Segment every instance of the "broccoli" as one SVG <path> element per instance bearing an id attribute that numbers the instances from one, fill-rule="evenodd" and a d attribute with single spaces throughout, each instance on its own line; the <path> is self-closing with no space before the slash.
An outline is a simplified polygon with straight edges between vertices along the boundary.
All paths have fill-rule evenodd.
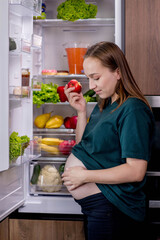
<path id="1" fill-rule="evenodd" d="M 57 9 L 58 14 L 57 15 L 57 19 L 61 19 L 71 21 L 75 21 L 79 19 L 84 19 L 93 18 L 96 16 L 97 12 L 97 6 L 92 4 L 87 4 L 86 5 L 85 0 L 66 0 L 66 1 L 60 4 Z"/>

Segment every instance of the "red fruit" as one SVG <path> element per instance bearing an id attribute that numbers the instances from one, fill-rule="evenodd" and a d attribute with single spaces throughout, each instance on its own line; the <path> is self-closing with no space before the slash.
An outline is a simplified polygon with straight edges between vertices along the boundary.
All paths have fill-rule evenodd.
<path id="1" fill-rule="evenodd" d="M 76 116 L 72 116 L 70 120 L 71 124 L 71 128 L 74 129 L 76 129 L 77 121 L 78 117 Z"/>
<path id="2" fill-rule="evenodd" d="M 57 92 L 59 95 L 60 101 L 63 102 L 68 101 L 68 99 L 64 92 L 64 86 L 60 86 L 57 88 Z"/>
<path id="3" fill-rule="evenodd" d="M 80 93 L 82 89 L 82 87 L 80 83 L 75 79 L 71 79 L 73 80 L 70 80 L 68 84 L 68 88 L 72 87 L 76 88 L 72 91 L 75 92 Z"/>
<path id="4" fill-rule="evenodd" d="M 71 121 L 70 120 L 71 118 L 70 117 L 66 117 L 64 120 L 64 124 L 65 128 L 72 128 L 71 125 Z"/>
<path id="5" fill-rule="evenodd" d="M 76 129 L 77 121 L 77 116 L 73 116 L 71 117 L 66 117 L 64 120 L 64 124 L 65 128 L 67 128 Z"/>
<path id="6" fill-rule="evenodd" d="M 72 147 L 76 144 L 75 140 L 65 140 L 59 144 L 59 150 L 62 154 L 66 155 L 70 154 Z"/>

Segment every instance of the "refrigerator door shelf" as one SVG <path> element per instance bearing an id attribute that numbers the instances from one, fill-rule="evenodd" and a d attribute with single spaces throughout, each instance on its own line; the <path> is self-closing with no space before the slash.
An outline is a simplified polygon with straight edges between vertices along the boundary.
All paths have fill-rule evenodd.
<path id="1" fill-rule="evenodd" d="M 34 34 L 32 36 L 32 47 L 34 48 L 38 48 L 38 49 L 42 47 L 42 36 L 41 36 Z"/>
<path id="2" fill-rule="evenodd" d="M 25 39 L 11 38 L 14 40 L 16 48 L 12 50 L 11 49 L 9 53 L 11 57 L 11 55 L 15 55 L 20 54 L 24 52 L 25 53 L 31 54 L 31 41 L 29 41 Z"/>
<path id="3" fill-rule="evenodd" d="M 25 99 L 23 98 L 27 99 L 30 99 L 31 89 L 31 87 L 27 86 L 22 86 L 24 87 L 20 86 L 10 86 L 9 89 L 9 98 L 10 102 L 12 100 L 16 101 L 14 100 L 18 100 L 22 98 Z"/>
<path id="4" fill-rule="evenodd" d="M 23 143 L 22 144 L 18 143 L 14 144 L 10 143 L 10 167 L 17 166 L 19 166 L 29 161 L 37 158 L 42 155 L 41 154 L 38 142 L 34 139 L 29 142 Z"/>
<path id="5" fill-rule="evenodd" d="M 0 221 L 3 219 L 10 213 L 16 209 L 23 204 L 25 199 L 24 194 L 24 170 L 23 165 L 19 165 L 21 166 L 15 166 L 10 168 L 6 171 L 1 172 L 0 177 L 0 181 L 1 185 L 0 190 Z"/>
<path id="6" fill-rule="evenodd" d="M 15 13 L 26 16 L 31 16 L 36 15 L 37 17 L 40 13 L 41 15 L 41 8 L 42 0 L 10 0 L 10 3 L 11 11 L 17 12 Z"/>

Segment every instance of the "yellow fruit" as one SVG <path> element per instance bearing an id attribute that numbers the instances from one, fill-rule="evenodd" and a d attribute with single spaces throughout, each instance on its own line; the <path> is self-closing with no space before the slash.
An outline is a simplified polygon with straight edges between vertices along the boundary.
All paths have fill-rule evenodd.
<path id="1" fill-rule="evenodd" d="M 58 138 L 43 138 L 41 141 L 42 144 L 51 145 L 58 145 L 62 142 L 65 141 Z"/>
<path id="2" fill-rule="evenodd" d="M 51 113 L 44 113 L 46 114 L 42 114 L 36 117 L 34 121 L 35 126 L 39 128 L 44 128 L 46 124 L 46 123 L 49 119 L 51 117 Z"/>
<path id="3" fill-rule="evenodd" d="M 45 144 L 40 144 L 41 148 L 41 150 L 45 151 L 46 152 L 50 153 L 54 155 L 58 155 L 59 153 L 59 149 L 58 148 L 53 146 L 49 146 Z"/>
<path id="4" fill-rule="evenodd" d="M 55 115 L 51 117 L 46 123 L 45 128 L 50 128 L 48 129 L 53 128 L 58 128 L 63 124 L 64 120 L 62 116 L 58 115 Z"/>

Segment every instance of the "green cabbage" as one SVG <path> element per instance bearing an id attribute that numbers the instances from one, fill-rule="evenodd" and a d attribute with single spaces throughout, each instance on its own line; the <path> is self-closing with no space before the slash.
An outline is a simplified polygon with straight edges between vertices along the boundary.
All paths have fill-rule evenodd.
<path id="1" fill-rule="evenodd" d="M 60 4 L 57 9 L 58 14 L 57 15 L 57 19 L 61 19 L 70 21 L 74 21 L 80 19 L 84 19 L 93 18 L 96 16 L 97 12 L 97 6 L 92 4 L 87 4 L 86 5 L 85 0 L 66 0 L 66 1 Z"/>

